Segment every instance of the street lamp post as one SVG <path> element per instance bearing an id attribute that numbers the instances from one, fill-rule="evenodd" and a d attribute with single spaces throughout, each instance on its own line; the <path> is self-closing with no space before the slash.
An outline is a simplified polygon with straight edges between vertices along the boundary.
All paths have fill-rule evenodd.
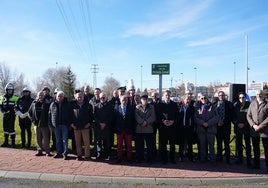
<path id="1" fill-rule="evenodd" d="M 143 80 L 142 75 L 142 70 L 143 66 L 141 64 L 141 92 L 143 92 L 142 87 L 142 81 L 143 83 L 142 78 Z"/>
<path id="2" fill-rule="evenodd" d="M 195 73 L 195 87 L 194 85 L 195 92 L 196 97 L 197 95 L 196 91 L 197 77 L 197 69 L 198 68 L 194 67 Z"/>
<path id="3" fill-rule="evenodd" d="M 248 37 L 246 34 L 245 39 L 245 75 L 246 79 L 245 77 L 246 87 L 246 93 L 248 93 L 248 69 L 249 71 L 248 64 Z"/>
<path id="4" fill-rule="evenodd" d="M 234 85 L 236 82 L 236 62 L 232 63 L 234 64 Z"/>

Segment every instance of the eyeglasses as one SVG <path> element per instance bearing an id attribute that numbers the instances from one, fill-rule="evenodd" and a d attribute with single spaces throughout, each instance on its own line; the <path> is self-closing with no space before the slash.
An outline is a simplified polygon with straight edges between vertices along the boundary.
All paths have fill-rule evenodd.
<path id="1" fill-rule="evenodd" d="M 101 97 L 100 99 L 105 99 L 105 97 Z"/>
<path id="2" fill-rule="evenodd" d="M 223 95 L 217 95 L 220 96 L 225 96 Z"/>
<path id="3" fill-rule="evenodd" d="M 201 97 L 203 98 L 199 98 L 202 100 L 208 99 L 205 97 Z"/>

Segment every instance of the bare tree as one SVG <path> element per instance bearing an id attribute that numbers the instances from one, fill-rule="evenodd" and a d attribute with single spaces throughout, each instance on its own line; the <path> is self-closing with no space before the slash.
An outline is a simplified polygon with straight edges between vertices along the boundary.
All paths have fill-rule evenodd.
<path id="1" fill-rule="evenodd" d="M 106 79 L 105 79 L 103 88 L 102 88 L 105 93 L 106 93 L 108 97 L 111 96 L 112 96 L 113 90 L 117 89 L 120 85 L 120 82 L 114 78 L 112 77 L 106 77 Z"/>
<path id="2" fill-rule="evenodd" d="M 209 95 L 214 96 L 214 94 L 218 92 L 218 88 L 222 86 L 221 82 L 219 81 L 213 81 L 215 82 L 210 82 L 209 86 L 208 87 L 208 91 Z"/>
<path id="3" fill-rule="evenodd" d="M 52 92 L 53 91 L 58 87 L 61 88 L 62 86 L 62 80 L 67 71 L 67 68 L 63 67 L 60 67 L 56 69 L 54 68 L 48 68 L 42 76 L 42 77 L 37 78 L 35 82 L 36 88 L 36 89 L 40 91 L 44 86 L 46 86 L 50 88 Z"/>
<path id="4" fill-rule="evenodd" d="M 1 91 L 3 91 L 7 83 L 11 82 L 11 71 L 9 67 L 8 66 L 7 67 L 5 63 L 1 62 L 0 63 L 0 87 Z"/>
<path id="5" fill-rule="evenodd" d="M 25 75 L 23 73 L 17 74 L 15 72 L 14 77 L 14 81 L 15 85 L 14 83 L 15 89 L 15 93 L 20 94 L 23 89 L 23 88 L 27 86 L 29 88 L 28 82 L 25 80 Z"/>

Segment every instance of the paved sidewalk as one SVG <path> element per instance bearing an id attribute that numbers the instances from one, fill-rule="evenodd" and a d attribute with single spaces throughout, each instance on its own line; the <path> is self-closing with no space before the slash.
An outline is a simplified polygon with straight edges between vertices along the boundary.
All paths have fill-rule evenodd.
<path id="1" fill-rule="evenodd" d="M 179 180 L 196 182 L 200 184 L 200 181 L 212 181 L 216 182 L 228 180 L 239 181 L 257 181 L 268 182 L 268 175 L 266 174 L 263 159 L 261 169 L 257 170 L 249 169 L 244 165 L 228 165 L 224 163 L 217 164 L 201 163 L 198 162 L 194 163 L 188 161 L 182 162 L 177 162 L 177 164 L 170 164 L 164 165 L 158 162 L 151 165 L 145 164 L 135 164 L 123 163 L 119 165 L 112 160 L 108 162 L 104 161 L 76 161 L 74 155 L 70 155 L 70 159 L 66 161 L 62 159 L 56 159 L 44 156 L 38 157 L 35 156 L 36 151 L 29 150 L 5 148 L 0 148 L 0 177 L 8 177 L 13 178 L 17 177 L 26 178 L 32 178 L 58 180 L 62 178 L 68 180 L 77 181 L 83 179 L 87 179 L 90 181 L 110 183 L 118 181 L 129 181 L 143 178 L 141 182 L 145 182 L 158 184 L 162 181 L 168 181 L 170 182 Z"/>

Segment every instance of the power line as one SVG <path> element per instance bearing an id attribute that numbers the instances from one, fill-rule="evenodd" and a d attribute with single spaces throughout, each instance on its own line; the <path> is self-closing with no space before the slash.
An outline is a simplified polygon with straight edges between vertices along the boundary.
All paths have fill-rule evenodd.
<path id="1" fill-rule="evenodd" d="M 76 38 L 74 33 L 72 29 L 72 26 L 69 20 L 65 10 L 63 6 L 63 5 L 60 0 L 56 0 L 57 5 L 59 10 L 64 22 L 66 27 L 71 39 L 76 47 L 81 54 L 82 52 L 82 57 L 86 58 L 83 55 L 81 47 L 76 40 Z"/>
<path id="2" fill-rule="evenodd" d="M 70 0 L 69 0 L 64 9 L 63 3 L 59 0 L 56 0 L 57 5 L 64 22 L 67 28 L 67 30 L 71 38 L 71 39 L 81 55 L 87 63 L 89 61 L 96 62 L 96 56 L 93 37 L 93 31 L 91 23 L 91 18 L 90 14 L 89 1 L 80 0 L 78 5 L 80 9 L 81 19 L 77 19 L 77 15 L 79 17 L 75 12 L 75 4 L 73 7 Z M 82 38 L 82 31 L 85 31 L 85 35 L 86 41 Z M 81 25 L 78 24 L 81 23 Z"/>

